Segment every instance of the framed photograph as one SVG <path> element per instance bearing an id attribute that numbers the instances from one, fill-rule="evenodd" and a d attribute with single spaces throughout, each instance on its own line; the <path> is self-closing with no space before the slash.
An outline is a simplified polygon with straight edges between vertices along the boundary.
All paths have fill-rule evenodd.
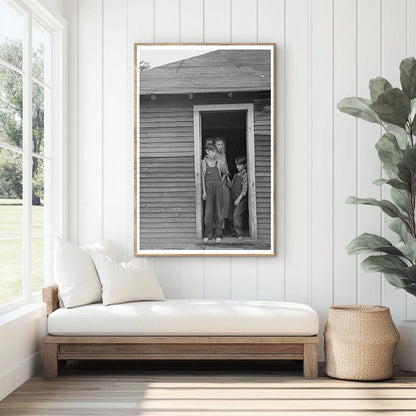
<path id="1" fill-rule="evenodd" d="M 142 256 L 251 256 L 275 256 L 275 44 L 135 44 L 135 159 L 135 256 Z"/>

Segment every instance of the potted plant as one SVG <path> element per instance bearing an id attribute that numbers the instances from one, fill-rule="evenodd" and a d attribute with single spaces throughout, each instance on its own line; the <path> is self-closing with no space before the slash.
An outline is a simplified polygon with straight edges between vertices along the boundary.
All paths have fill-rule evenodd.
<path id="1" fill-rule="evenodd" d="M 416 58 L 403 59 L 400 64 L 400 76 L 401 88 L 394 88 L 386 79 L 379 77 L 369 80 L 370 98 L 348 97 L 338 102 L 338 109 L 343 112 L 370 122 L 379 124 L 383 130 L 383 134 L 379 139 L 375 146 L 383 167 L 385 178 L 378 179 L 373 183 L 378 186 L 389 186 L 391 190 L 391 200 L 353 197 L 347 198 L 347 203 L 368 205 L 378 207 L 390 218 L 389 227 L 398 237 L 398 242 L 394 244 L 383 237 L 375 234 L 364 233 L 350 242 L 347 248 L 348 254 L 373 253 L 362 262 L 363 269 L 368 272 L 381 272 L 389 283 L 416 296 L 416 222 L 415 217 L 416 195 Z M 416 321 L 405 321 L 400 324 L 401 341 L 396 356 L 402 370 L 416 370 Z M 409 335 L 415 336 L 413 340 Z"/>

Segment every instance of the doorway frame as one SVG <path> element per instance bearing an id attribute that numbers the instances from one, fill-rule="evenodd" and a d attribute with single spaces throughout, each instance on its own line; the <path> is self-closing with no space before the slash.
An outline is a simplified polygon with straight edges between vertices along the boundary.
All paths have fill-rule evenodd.
<path id="1" fill-rule="evenodd" d="M 249 227 L 250 237 L 253 241 L 257 241 L 257 219 L 256 204 L 255 167 L 254 121 L 254 103 L 234 103 L 232 104 L 219 104 L 193 105 L 194 135 L 194 148 L 196 199 L 196 229 L 197 239 L 202 240 L 202 235 L 203 211 L 202 207 L 201 158 L 202 136 L 201 113 L 204 112 L 246 111 L 246 139 L 248 187 L 248 197 Z"/>

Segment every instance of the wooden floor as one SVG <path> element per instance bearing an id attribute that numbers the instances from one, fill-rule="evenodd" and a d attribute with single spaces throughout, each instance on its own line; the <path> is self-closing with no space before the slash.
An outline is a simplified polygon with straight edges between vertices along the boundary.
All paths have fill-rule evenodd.
<path id="1" fill-rule="evenodd" d="M 248 362 L 242 363 L 196 363 L 78 362 L 70 362 L 57 380 L 44 380 L 40 375 L 32 378 L 0 403 L 0 415 L 43 415 L 65 416 L 112 415 L 186 416 L 209 415 L 227 416 L 246 415 L 262 416 L 277 415 L 334 415 L 338 416 L 383 415 L 416 415 L 416 374 L 396 371 L 394 379 L 382 382 L 352 382 L 330 379 L 325 376 L 321 365 L 320 376 L 317 380 L 304 380 L 300 363 L 277 364 Z"/>

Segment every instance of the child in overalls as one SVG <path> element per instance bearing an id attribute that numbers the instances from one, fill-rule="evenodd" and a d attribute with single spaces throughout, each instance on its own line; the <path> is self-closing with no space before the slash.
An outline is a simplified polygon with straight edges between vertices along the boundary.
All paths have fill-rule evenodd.
<path id="1" fill-rule="evenodd" d="M 221 243 L 222 239 L 222 229 L 223 217 L 222 213 L 223 207 L 223 186 L 221 176 L 221 172 L 220 163 L 216 154 L 216 146 L 210 143 L 205 146 L 206 157 L 201 161 L 202 183 L 202 199 L 205 200 L 204 233 L 203 243 L 207 244 L 209 240 L 213 238 L 215 232 L 216 244 Z"/>
<path id="2" fill-rule="evenodd" d="M 236 156 L 235 161 L 236 167 L 238 171 L 233 177 L 232 181 L 229 181 L 227 185 L 231 188 L 231 202 L 229 206 L 229 219 L 232 236 L 237 237 L 238 240 L 243 240 L 243 216 L 247 210 L 247 181 L 246 160 L 246 156 Z"/>

